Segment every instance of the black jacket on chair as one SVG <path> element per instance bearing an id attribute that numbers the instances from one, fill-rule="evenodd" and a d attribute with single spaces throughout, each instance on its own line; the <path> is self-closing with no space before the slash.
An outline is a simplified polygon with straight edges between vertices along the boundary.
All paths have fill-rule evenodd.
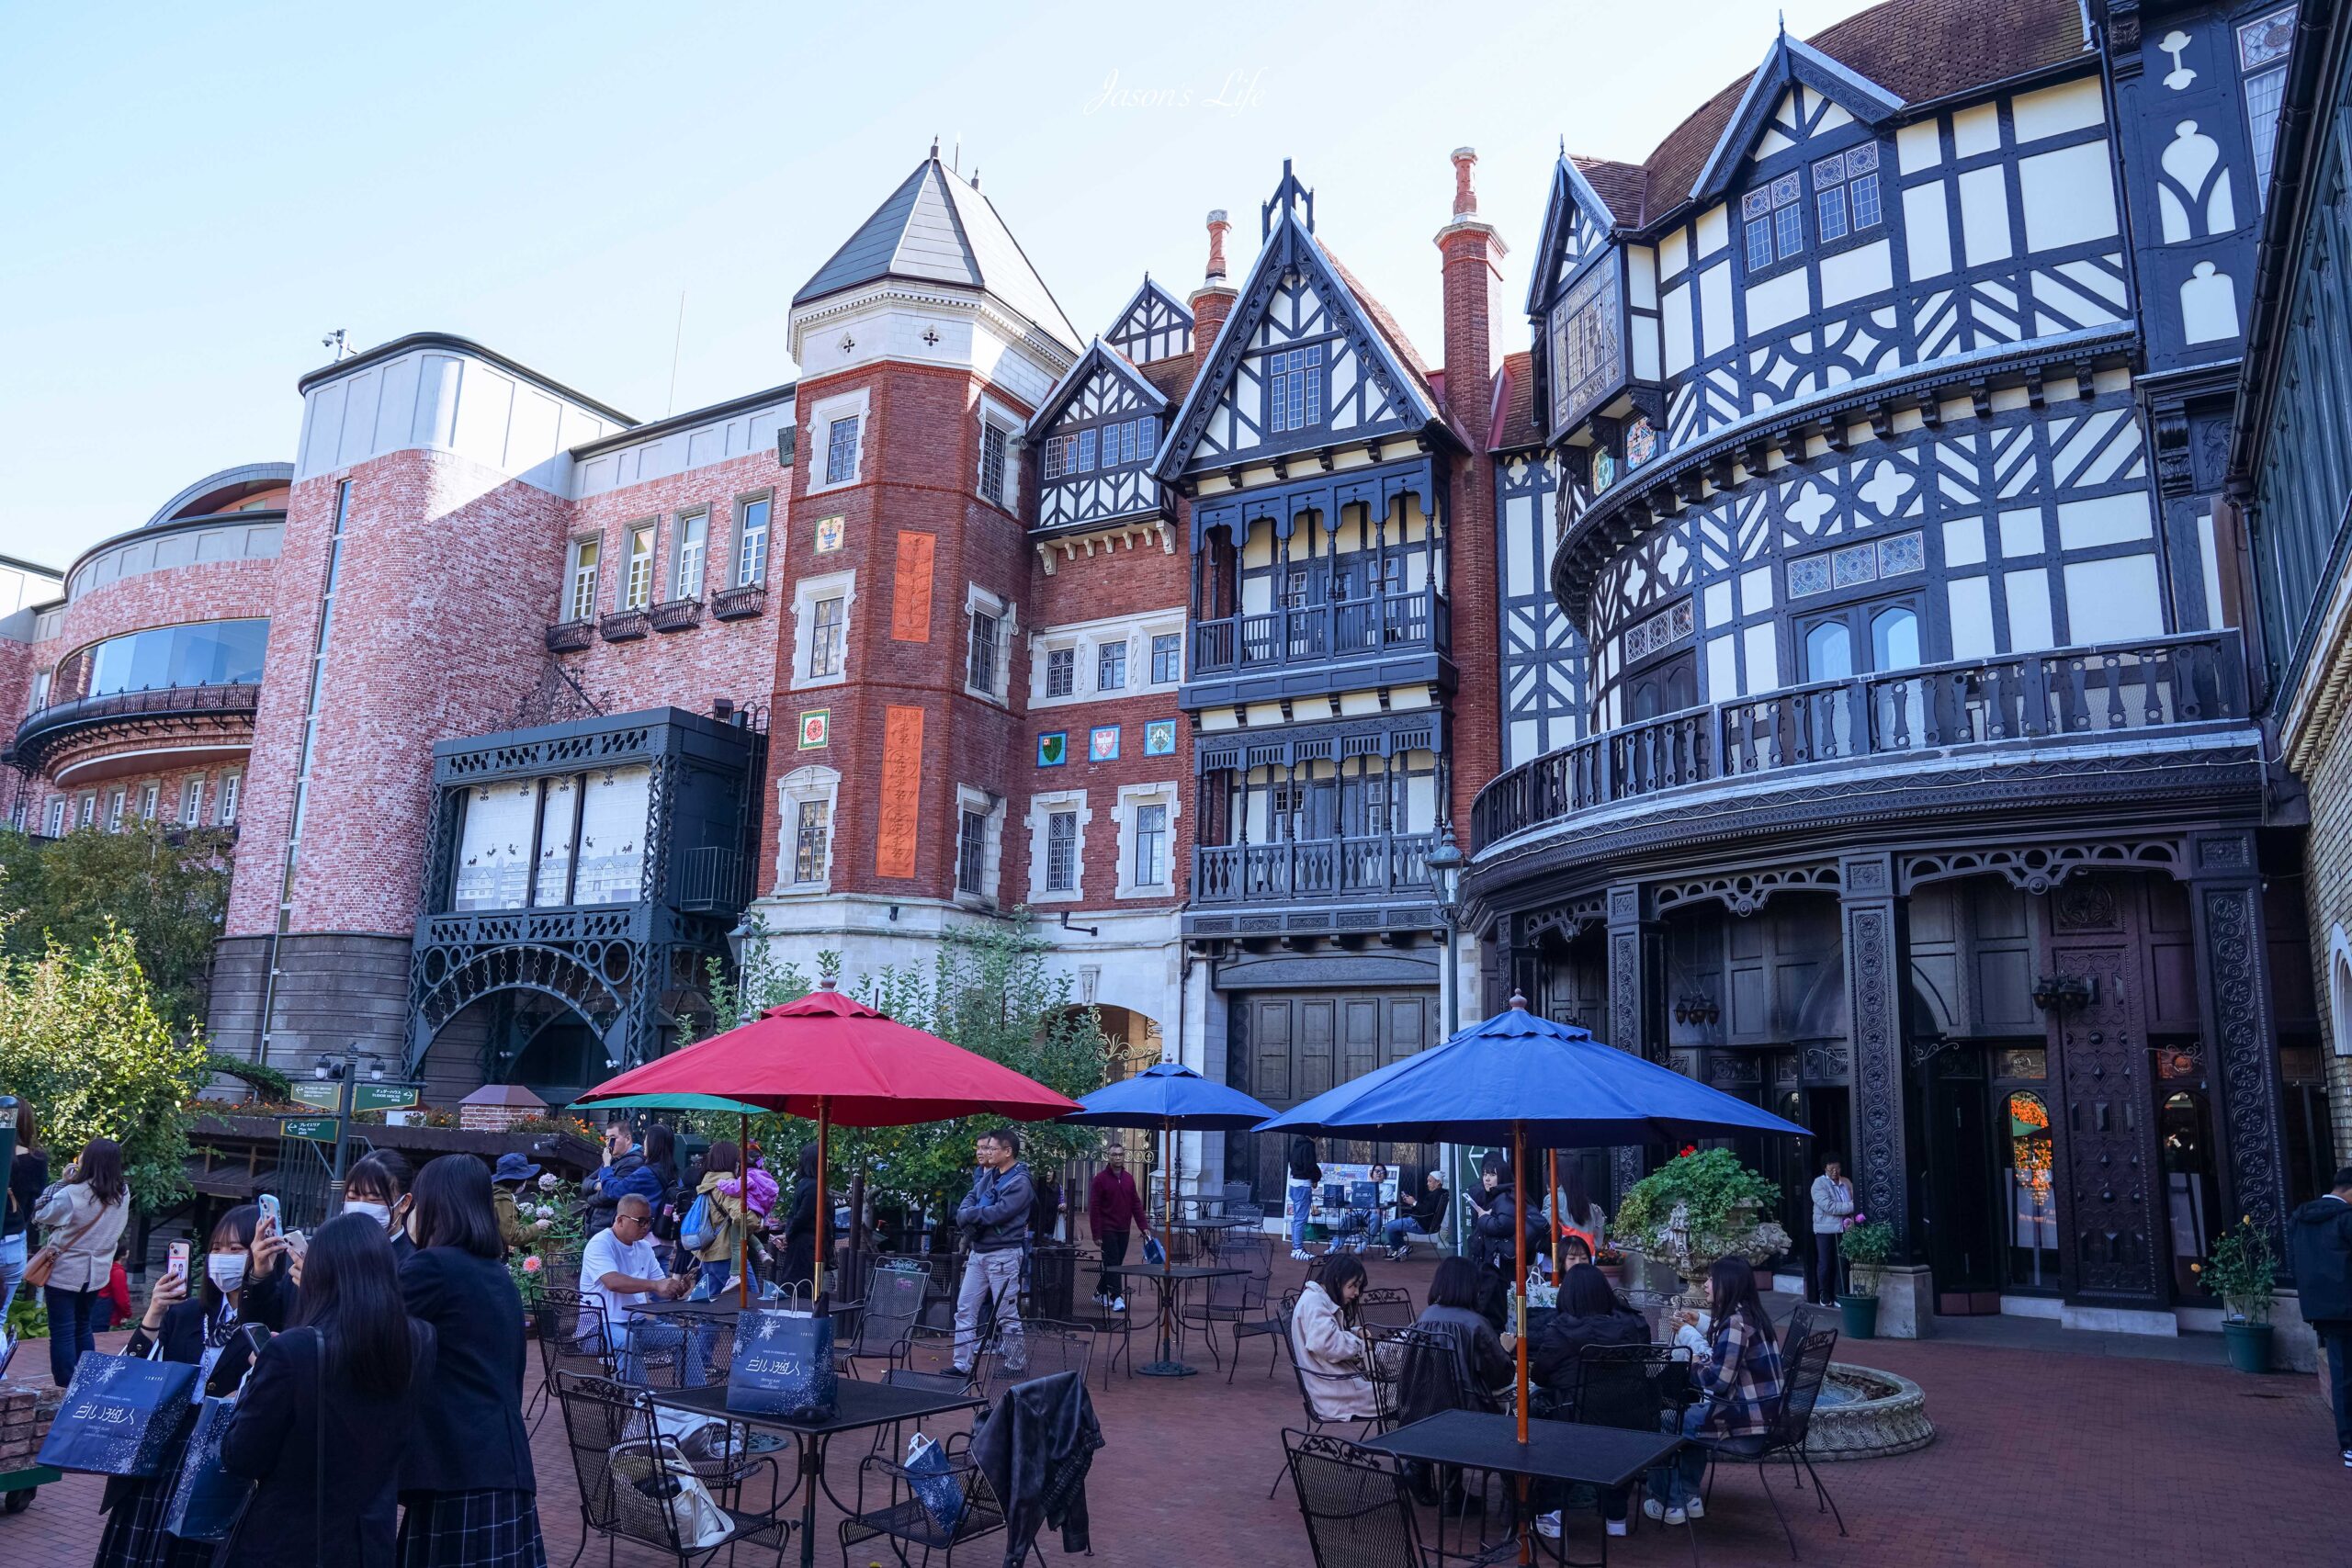
<path id="1" fill-rule="evenodd" d="M 412 1320 L 413 1371 L 408 1389 L 391 1398 L 365 1394 L 323 1364 L 318 1331 L 299 1327 L 273 1339 L 254 1366 L 220 1445 L 222 1469 L 260 1483 L 223 1561 L 246 1568 L 309 1568 L 315 1563 L 350 1564 L 352 1568 L 393 1568 L 398 1468 L 416 1431 L 418 1411 L 434 1379 L 435 1337 L 429 1328 Z"/>
<path id="2" fill-rule="evenodd" d="M 520 1414 L 527 1357 L 521 1299 L 503 1262 L 444 1246 L 418 1249 L 400 1269 L 401 1288 L 410 1314 L 434 1330 L 436 1340 L 435 1371 L 419 1403 L 416 1430 L 401 1461 L 399 1492 L 451 1493 L 481 1490 L 537 1492 L 528 1437 Z"/>
<path id="3" fill-rule="evenodd" d="M 1090 1518 L 1084 1485 L 1093 1453 L 1104 1444 L 1086 1389 L 1076 1372 L 1062 1372 L 1012 1385 L 975 1432 L 969 1450 L 1006 1513 L 1007 1537 L 1003 1561 L 1008 1568 L 1019 1568 L 1040 1529 L 1049 1525 L 1061 1529 L 1064 1553 L 1090 1552 Z"/>

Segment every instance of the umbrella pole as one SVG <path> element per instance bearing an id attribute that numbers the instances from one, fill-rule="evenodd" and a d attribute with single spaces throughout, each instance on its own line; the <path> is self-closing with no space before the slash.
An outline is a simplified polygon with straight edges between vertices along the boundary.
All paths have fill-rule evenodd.
<path id="1" fill-rule="evenodd" d="M 750 1163 L 747 1113 L 739 1113 L 738 1174 L 742 1203 L 741 1221 L 739 1226 L 739 1257 L 737 1269 L 739 1282 L 739 1308 L 748 1308 L 748 1240 L 751 1218 L 748 1179 Z"/>
<path id="2" fill-rule="evenodd" d="M 1556 1284 L 1562 1270 L 1559 1264 L 1564 1251 L 1559 1244 L 1566 1218 L 1560 1208 L 1561 1197 L 1557 1171 L 1556 1150 L 1546 1150 L 1547 1183 L 1545 1203 L 1551 1217 L 1549 1229 L 1553 1260 L 1553 1279 Z"/>
<path id="3" fill-rule="evenodd" d="M 822 1296 L 825 1250 L 827 1210 L 830 1206 L 827 1187 L 827 1175 L 830 1111 L 829 1102 L 822 1097 L 819 1099 L 817 1183 L 812 1256 L 811 1310 L 815 1310 Z"/>
<path id="4" fill-rule="evenodd" d="M 1513 1286 L 1519 1303 L 1515 1346 L 1517 1393 L 1517 1440 L 1522 1447 L 1528 1443 L 1529 1395 L 1527 1339 L 1529 1328 L 1529 1310 L 1525 1282 L 1527 1271 L 1524 1177 L 1524 1123 L 1513 1122 L 1513 1170 L 1515 1217 L 1515 1275 Z M 1518 1482 L 1521 1506 L 1518 1511 L 1519 1561 L 1523 1564 L 1530 1561 L 1526 1515 L 1527 1480 L 1522 1475 Z"/>
<path id="5" fill-rule="evenodd" d="M 1169 1276 L 1172 1266 L 1172 1240 L 1175 1217 L 1172 1200 L 1173 1154 L 1173 1129 L 1172 1117 L 1163 1119 L 1163 1191 L 1162 1280 L 1159 1292 L 1159 1334 L 1162 1361 L 1172 1363 L 1177 1360 L 1173 1331 L 1171 1281 Z"/>

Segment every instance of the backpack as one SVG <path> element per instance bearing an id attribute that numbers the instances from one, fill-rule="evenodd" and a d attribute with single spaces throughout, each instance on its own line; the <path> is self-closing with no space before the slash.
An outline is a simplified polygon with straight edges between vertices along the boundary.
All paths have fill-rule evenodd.
<path id="1" fill-rule="evenodd" d="M 718 1214 L 710 1204 L 709 1194 L 699 1194 L 684 1217 L 680 1228 L 679 1242 L 687 1251 L 698 1253 L 711 1246 L 718 1238 Z"/>

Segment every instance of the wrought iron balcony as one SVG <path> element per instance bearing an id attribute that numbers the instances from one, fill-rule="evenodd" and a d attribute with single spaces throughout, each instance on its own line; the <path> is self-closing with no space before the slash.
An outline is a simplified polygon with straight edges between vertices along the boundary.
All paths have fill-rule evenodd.
<path id="1" fill-rule="evenodd" d="M 2100 741 L 2246 719 L 2249 712 L 2238 634 L 2226 630 L 1963 661 L 1816 683 L 1672 714 L 1606 731 L 1532 761 L 1498 777 L 1479 793 L 1472 816 L 1477 848 L 1625 801 L 1706 783 L 1982 749 Z"/>
<path id="2" fill-rule="evenodd" d="M 741 852 L 734 848 L 707 846 L 684 850 L 673 862 L 672 905 L 681 909 L 702 912 L 717 911 L 738 912 L 750 901 L 749 865 Z"/>
<path id="3" fill-rule="evenodd" d="M 1192 899 L 1195 905 L 1337 902 L 1431 891 L 1434 883 L 1426 860 L 1438 842 L 1433 833 L 1420 833 L 1284 842 L 1194 847 Z"/>
<path id="4" fill-rule="evenodd" d="M 178 730 L 193 733 L 241 733 L 248 739 L 261 690 L 257 683 L 158 687 L 86 696 L 50 705 L 28 716 L 18 726 L 6 760 L 27 771 L 39 771 L 54 753 L 77 737 L 93 731 L 118 728 L 142 733 Z"/>
<path id="5" fill-rule="evenodd" d="M 711 596 L 711 614 L 714 620 L 728 621 L 752 617 L 763 614 L 765 592 L 764 584 L 755 583 L 719 590 Z"/>
<path id="6" fill-rule="evenodd" d="M 701 624 L 702 602 L 697 598 L 687 597 L 670 600 L 655 604 L 649 613 L 651 628 L 657 632 L 669 633 L 689 629 Z"/>
<path id="7" fill-rule="evenodd" d="M 650 616 L 644 609 L 628 609 L 606 615 L 599 621 L 599 630 L 605 642 L 617 642 L 639 639 L 647 636 L 650 628 Z"/>
<path id="8" fill-rule="evenodd" d="M 582 619 L 550 625 L 545 632 L 545 646 L 548 651 L 558 653 L 578 651 L 587 649 L 594 639 L 597 623 L 590 619 Z"/>
<path id="9" fill-rule="evenodd" d="M 1429 589 L 1236 615 L 1194 624 L 1192 678 L 1270 667 L 1426 649 L 1444 652 L 1450 644 L 1449 609 L 1443 596 Z"/>

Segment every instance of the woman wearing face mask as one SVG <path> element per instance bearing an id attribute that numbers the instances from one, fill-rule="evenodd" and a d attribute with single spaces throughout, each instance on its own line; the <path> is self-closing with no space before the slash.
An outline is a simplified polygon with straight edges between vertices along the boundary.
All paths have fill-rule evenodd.
<path id="1" fill-rule="evenodd" d="M 378 1151 L 351 1165 L 346 1176 L 344 1213 L 367 1215 L 387 1230 L 397 1266 L 416 1250 L 403 1225 L 409 1207 L 407 1172 L 394 1156 Z"/>
<path id="2" fill-rule="evenodd" d="M 162 1359 L 209 1368 L 243 1325 L 258 1323 L 275 1332 L 283 1328 L 297 1294 L 286 1277 L 287 1244 L 254 1204 L 230 1209 L 215 1224 L 205 1252 L 190 1261 L 203 1272 L 193 1296 L 187 1280 L 168 1271 L 154 1285 L 143 1316 L 122 1353 L 141 1358 L 159 1346 Z M 150 1480 L 109 1479 L 100 1505 L 108 1517 L 93 1568 L 209 1568 L 215 1553 L 212 1544 L 186 1542 L 164 1532 L 163 1522 L 181 1463 L 181 1450 L 175 1445 Z"/>

